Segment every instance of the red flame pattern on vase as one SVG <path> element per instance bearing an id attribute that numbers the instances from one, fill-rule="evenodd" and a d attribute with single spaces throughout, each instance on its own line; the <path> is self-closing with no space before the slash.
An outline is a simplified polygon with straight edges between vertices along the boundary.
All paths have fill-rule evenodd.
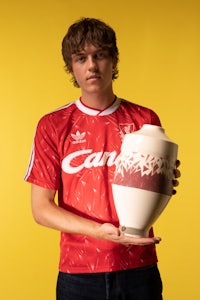
<path id="1" fill-rule="evenodd" d="M 121 153 L 117 161 L 115 175 L 114 179 L 114 183 L 118 185 L 128 186 L 151 191 L 167 195 L 171 195 L 172 191 L 172 182 L 174 165 L 174 161 L 167 158 L 160 157 L 149 154 L 144 154 L 136 152 L 127 152 L 125 153 Z"/>

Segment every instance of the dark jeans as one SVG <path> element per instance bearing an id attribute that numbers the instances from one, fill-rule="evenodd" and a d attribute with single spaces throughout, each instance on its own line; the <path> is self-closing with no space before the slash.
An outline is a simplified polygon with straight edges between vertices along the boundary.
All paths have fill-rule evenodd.
<path id="1" fill-rule="evenodd" d="M 151 266 L 128 270 L 107 273 L 75 274 L 59 273 L 57 284 L 57 300 L 162 300 L 162 283 L 158 269 L 156 265 Z"/>

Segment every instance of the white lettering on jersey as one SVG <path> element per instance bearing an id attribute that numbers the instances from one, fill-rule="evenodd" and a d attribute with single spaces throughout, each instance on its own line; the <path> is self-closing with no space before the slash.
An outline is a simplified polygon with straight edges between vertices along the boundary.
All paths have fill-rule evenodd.
<path id="1" fill-rule="evenodd" d="M 83 149 L 85 150 L 80 150 L 72 153 L 68 155 L 63 159 L 62 164 L 62 168 L 64 172 L 70 174 L 74 174 L 80 171 L 84 168 L 88 168 L 104 166 L 106 165 L 109 166 L 113 166 L 116 162 L 117 157 L 117 153 L 116 151 L 110 152 L 102 152 L 104 151 L 98 152 L 93 152 L 92 154 L 92 149 Z M 71 163 L 73 160 L 78 158 L 81 156 L 86 155 L 89 154 L 84 160 L 83 162 L 76 166 L 73 166 Z"/>

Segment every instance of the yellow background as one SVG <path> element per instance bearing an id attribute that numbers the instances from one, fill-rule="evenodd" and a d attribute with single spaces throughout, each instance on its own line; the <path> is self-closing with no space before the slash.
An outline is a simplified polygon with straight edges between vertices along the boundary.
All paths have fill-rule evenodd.
<path id="1" fill-rule="evenodd" d="M 0 299 L 9 300 L 55 300 L 55 287 L 57 274 L 59 233 L 39 226 L 33 221 L 30 209 L 30 186 L 22 181 L 28 163 L 35 127 L 39 118 L 44 114 L 78 97 L 80 90 L 73 87 L 63 68 L 64 64 L 61 55 L 61 41 L 69 25 L 82 16 L 102 18 L 116 30 L 120 55 L 120 75 L 114 86 L 117 95 L 154 109 L 159 115 L 168 136 L 179 144 L 179 157 L 182 163 L 181 169 L 182 175 L 177 195 L 173 197 L 168 207 L 155 225 L 155 232 L 164 239 L 158 247 L 159 265 L 163 280 L 165 300 L 200 300 L 199 278 L 200 228 L 199 164 L 200 76 L 200 1 L 156 0 L 125 1 L 108 0 L 96 1 L 38 0 L 0 0 L 0 133 L 0 183 L 1 187 L 0 222 L 1 237 L 0 268 Z"/>

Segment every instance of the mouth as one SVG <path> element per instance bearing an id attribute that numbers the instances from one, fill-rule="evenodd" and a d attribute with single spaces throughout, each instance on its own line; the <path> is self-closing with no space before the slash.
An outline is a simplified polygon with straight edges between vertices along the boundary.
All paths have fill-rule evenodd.
<path id="1" fill-rule="evenodd" d="M 96 80 L 100 79 L 100 75 L 92 75 L 88 77 L 87 76 L 87 80 Z"/>

